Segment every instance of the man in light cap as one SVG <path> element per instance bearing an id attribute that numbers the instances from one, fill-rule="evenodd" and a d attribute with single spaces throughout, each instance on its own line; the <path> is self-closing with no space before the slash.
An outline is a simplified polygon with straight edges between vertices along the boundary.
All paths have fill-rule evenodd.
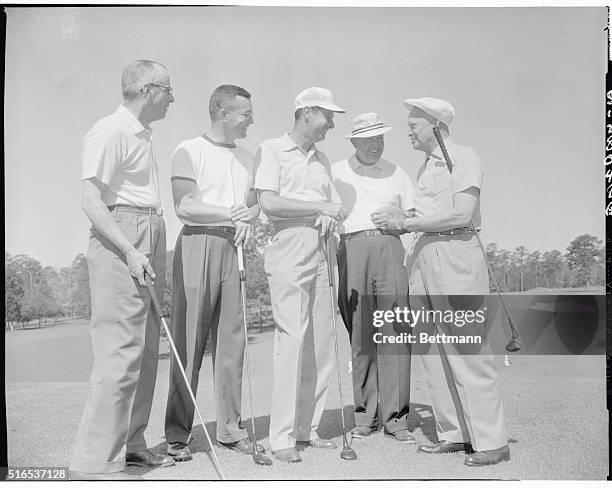
<path id="1" fill-rule="evenodd" d="M 400 228 L 408 232 L 422 232 L 409 262 L 411 304 L 415 310 L 420 307 L 446 310 L 450 309 L 447 295 L 485 295 L 489 293 L 489 285 L 487 267 L 474 231 L 481 226 L 480 197 L 484 167 L 473 149 L 455 143 L 449 135 L 448 127 L 454 116 L 454 107 L 448 102 L 434 98 L 406 99 L 405 104 L 409 111 L 408 125 L 413 148 L 426 153 L 426 159 L 418 173 L 415 198 L 415 216 L 407 216 L 391 206 L 379 209 L 373 216 L 373 221 L 383 228 Z M 418 343 L 414 353 L 420 353 L 432 403 L 439 443 L 419 446 L 419 452 L 435 454 L 462 451 L 468 453 L 464 463 L 470 466 L 484 466 L 510 459 L 503 419 L 503 406 L 497 383 L 497 372 L 490 344 L 484 339 L 478 354 L 466 354 L 458 345 L 450 344 L 423 345 Z M 450 172 L 432 129 L 435 125 L 439 126 L 440 132 L 453 164 Z M 430 333 L 454 334 L 453 324 L 431 324 Z M 429 354 L 428 348 L 437 348 L 437 354 Z"/>
<path id="2" fill-rule="evenodd" d="M 415 439 L 408 429 L 407 421 L 410 399 L 410 344 L 395 342 L 401 329 L 395 330 L 393 323 L 384 323 L 380 328 L 373 326 L 373 312 L 408 306 L 408 277 L 403 264 L 404 250 L 397 230 L 377 229 L 370 217 L 375 210 L 392 202 L 401 209 L 407 210 L 413 207 L 414 188 L 407 174 L 398 166 L 382 158 L 384 147 L 384 134 L 392 128 L 383 123 L 377 113 L 364 113 L 354 118 L 351 135 L 346 135 L 356 150 L 352 156 L 333 165 L 332 172 L 335 184 L 347 212 L 347 218 L 339 223 L 340 241 L 338 253 L 339 284 L 338 299 L 342 316 L 350 336 L 352 351 L 353 392 L 355 404 L 355 427 L 351 433 L 353 438 L 364 438 L 377 430 L 380 422 L 386 435 L 399 442 L 414 443 Z M 392 335 L 394 343 L 386 340 Z"/>
<path id="3" fill-rule="evenodd" d="M 333 332 L 327 266 L 322 237 L 332 231 L 345 212 L 331 178 L 329 160 L 314 144 L 324 139 L 328 130 L 334 127 L 333 121 L 334 113 L 344 113 L 343 109 L 334 104 L 331 91 L 313 86 L 301 92 L 295 100 L 295 123 L 293 129 L 279 138 L 266 140 L 261 145 L 256 156 L 257 169 L 255 183 L 262 210 L 272 222 L 276 232 L 264 256 L 264 265 L 269 284 L 274 318 L 276 323 L 273 359 L 273 384 L 269 439 L 272 451 L 279 460 L 286 462 L 300 462 L 301 458 L 295 448 L 297 441 L 319 448 L 335 448 L 333 441 L 318 438 L 317 430 L 324 407 L 329 381 L 333 368 Z"/>

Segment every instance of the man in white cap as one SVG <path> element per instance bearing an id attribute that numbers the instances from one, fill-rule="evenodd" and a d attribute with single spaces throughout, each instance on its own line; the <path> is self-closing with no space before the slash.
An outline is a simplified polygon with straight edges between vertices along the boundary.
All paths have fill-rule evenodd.
<path id="1" fill-rule="evenodd" d="M 396 331 L 393 323 L 385 323 L 379 329 L 373 326 L 372 316 L 375 310 L 388 310 L 408 306 L 408 278 L 403 262 L 405 252 L 397 231 L 377 229 L 370 217 L 375 210 L 392 202 L 401 209 L 407 210 L 413 207 L 414 189 L 409 177 L 399 166 L 382 158 L 384 147 L 384 134 L 392 128 L 383 123 L 377 113 L 364 113 L 354 118 L 351 135 L 346 136 L 355 148 L 355 154 L 331 166 L 334 182 L 347 212 L 347 218 L 339 223 L 340 241 L 338 256 L 339 282 L 338 300 L 342 316 L 351 338 L 353 389 L 355 408 L 355 427 L 351 433 L 353 438 L 363 438 L 378 430 L 378 423 L 383 426 L 385 435 L 399 442 L 412 443 L 416 442 L 407 425 L 410 400 L 410 344 L 395 342 L 398 333 L 404 332 L 401 328 Z M 387 341 L 393 335 L 393 342 Z"/>
<path id="2" fill-rule="evenodd" d="M 384 228 L 400 228 L 406 231 L 424 233 L 416 244 L 409 264 L 411 297 L 415 298 L 414 308 L 448 309 L 449 303 L 446 295 L 485 295 L 490 292 L 487 267 L 475 234 L 481 225 L 480 198 L 484 167 L 473 149 L 455 143 L 449 135 L 448 127 L 454 116 L 454 107 L 448 102 L 434 98 L 406 99 L 405 104 L 409 111 L 408 123 L 413 149 L 425 152 L 426 158 L 418 173 L 415 198 L 416 216 L 407 216 L 390 206 L 382 208 L 373 214 L 373 220 Z M 432 445 L 421 445 L 418 452 L 434 454 L 464 451 L 469 455 L 464 459 L 467 466 L 480 466 L 493 464 L 511 459 L 504 426 L 502 401 L 497 383 L 497 372 L 491 347 L 486 338 L 478 354 L 465 354 L 458 345 L 439 343 L 424 347 L 418 343 L 432 403 L 439 443 Z M 453 165 L 451 173 L 432 130 L 437 124 Z M 431 324 L 431 333 L 454 334 L 453 324 Z M 427 347 L 438 348 L 437 354 L 428 354 Z"/>
<path id="3" fill-rule="evenodd" d="M 274 340 L 272 404 L 271 408 L 269 440 L 272 451 L 279 460 L 286 462 L 300 462 L 301 458 L 295 448 L 297 440 L 317 448 L 336 448 L 334 441 L 318 438 L 317 430 L 324 407 L 333 361 L 332 307 L 330 302 L 327 266 L 322 237 L 332 231 L 345 212 L 331 178 L 329 160 L 315 144 L 325 138 L 327 131 L 334 127 L 333 121 L 334 113 L 344 113 L 343 109 L 334 104 L 331 91 L 323 88 L 312 87 L 300 92 L 295 101 L 295 123 L 293 129 L 279 138 L 266 140 L 261 145 L 255 158 L 258 165 L 255 182 L 262 210 L 272 222 L 276 232 L 264 256 L 265 271 L 269 282 L 273 313 L 276 324 Z"/>

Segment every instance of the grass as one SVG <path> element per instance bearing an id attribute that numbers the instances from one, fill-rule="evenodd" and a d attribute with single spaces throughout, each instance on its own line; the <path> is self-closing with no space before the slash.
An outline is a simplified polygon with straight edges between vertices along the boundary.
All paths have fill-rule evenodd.
<path id="1" fill-rule="evenodd" d="M 228 451 L 217 451 L 227 479 L 246 480 L 404 479 L 605 479 L 608 471 L 608 420 L 605 390 L 605 360 L 603 356 L 513 356 L 511 367 L 503 367 L 501 356 L 497 357 L 504 400 L 506 428 L 512 455 L 511 462 L 484 468 L 464 467 L 462 454 L 431 456 L 417 454 L 415 445 L 399 445 L 379 433 L 353 444 L 360 458 L 353 462 L 341 460 L 338 451 L 304 449 L 302 463 L 291 465 L 276 463 L 270 467 L 256 466 L 248 456 Z M 75 321 L 58 326 L 6 333 L 6 385 L 9 466 L 67 466 L 87 392 L 87 383 L 92 361 L 87 322 Z M 272 332 L 268 329 L 259 334 L 256 327 L 250 338 L 257 437 L 267 446 L 271 390 Z M 215 480 L 217 476 L 209 458 L 207 443 L 201 425 L 194 425 L 193 461 L 162 469 L 128 468 L 128 472 L 153 480 Z M 435 441 L 435 427 L 419 359 L 413 360 L 411 426 L 419 442 Z M 164 451 L 163 424 L 168 384 L 169 346 L 167 340 L 162 340 L 156 390 L 147 436 L 149 446 L 160 452 Z M 319 432 L 321 437 L 334 439 L 341 446 L 340 416 L 337 383 L 334 374 Z M 206 358 L 202 367 L 197 398 L 210 433 L 214 433 L 214 413 L 210 359 Z M 344 398 L 349 402 L 345 411 L 352 426 L 352 393 L 347 367 L 350 352 L 346 334 L 342 333 L 340 346 Z M 243 390 L 243 422 L 250 428 L 247 393 Z"/>

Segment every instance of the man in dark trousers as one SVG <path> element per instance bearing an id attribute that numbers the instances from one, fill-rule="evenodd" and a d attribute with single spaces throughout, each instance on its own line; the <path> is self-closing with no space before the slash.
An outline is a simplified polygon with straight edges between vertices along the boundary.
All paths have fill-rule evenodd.
<path id="1" fill-rule="evenodd" d="M 172 317 L 172 334 L 195 395 L 197 390 L 199 374 L 207 341 L 211 341 L 215 389 L 214 393 L 217 421 L 216 438 L 220 446 L 249 455 L 253 447 L 246 430 L 240 425 L 241 413 L 242 375 L 245 338 L 240 305 L 240 288 L 236 247 L 247 243 L 251 234 L 252 223 L 260 212 L 253 189 L 253 156 L 248 150 L 235 144 L 236 139 L 245 138 L 253 117 L 250 93 L 236 85 L 221 85 L 214 90 L 209 101 L 211 124 L 208 132 L 180 143 L 172 158 L 172 188 L 176 214 L 184 225 L 178 237 L 174 255 Z M 172 361 L 165 425 L 168 453 L 178 461 L 192 460 L 189 445 L 194 414 L 194 407 L 174 357 Z"/>
<path id="2" fill-rule="evenodd" d="M 388 337 L 397 335 L 393 323 L 385 323 L 380 328 L 374 325 L 372 318 L 375 310 L 387 310 L 408 305 L 408 278 L 403 262 L 405 251 L 397 231 L 378 230 L 370 218 L 373 211 L 391 202 L 399 208 L 407 210 L 412 207 L 414 190 L 409 177 L 399 166 L 382 158 L 384 147 L 384 133 L 390 130 L 376 113 L 364 113 L 354 118 L 352 132 L 348 137 L 355 148 L 355 153 L 349 158 L 335 163 L 332 167 L 334 182 L 347 212 L 347 218 L 339 223 L 340 241 L 338 254 L 339 284 L 338 300 L 343 319 L 350 335 L 352 350 L 352 369 L 356 427 L 351 432 L 352 438 L 364 438 L 377 430 L 379 422 L 383 427 L 385 435 L 401 443 L 414 443 L 416 438 L 408 431 L 407 416 L 409 412 L 411 348 L 409 344 L 387 342 Z"/>

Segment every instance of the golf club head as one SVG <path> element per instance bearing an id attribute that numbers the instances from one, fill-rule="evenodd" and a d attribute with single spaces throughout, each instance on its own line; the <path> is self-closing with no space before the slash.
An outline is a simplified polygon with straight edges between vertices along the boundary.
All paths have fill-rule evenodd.
<path id="1" fill-rule="evenodd" d="M 253 454 L 253 459 L 256 465 L 269 466 L 273 464 L 272 460 L 268 457 L 262 453 L 257 452 Z"/>
<path id="2" fill-rule="evenodd" d="M 340 458 L 346 460 L 357 460 L 357 455 L 353 448 L 348 447 L 344 447 L 341 451 L 340 454 Z"/>
<path id="3" fill-rule="evenodd" d="M 522 349 L 523 348 L 523 344 L 520 338 L 521 337 L 513 337 L 508 343 L 506 346 L 506 350 L 509 352 L 516 352 Z"/>

